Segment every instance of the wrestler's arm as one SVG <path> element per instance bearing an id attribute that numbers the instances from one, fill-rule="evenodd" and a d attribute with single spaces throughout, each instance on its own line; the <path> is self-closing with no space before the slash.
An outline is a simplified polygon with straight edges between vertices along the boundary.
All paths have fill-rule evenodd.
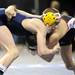
<path id="1" fill-rule="evenodd" d="M 28 17 L 30 17 L 41 18 L 41 15 L 37 15 L 31 14 L 22 10 L 16 9 L 17 12 Z"/>
<path id="2" fill-rule="evenodd" d="M 12 5 L 8 6 L 5 10 L 5 14 L 7 15 L 7 17 L 11 19 L 10 17 L 15 16 L 16 16 L 16 13 L 19 13 L 27 17 L 40 18 L 41 18 L 41 15 L 34 15 L 21 10 L 17 9 L 14 5 Z"/>
<path id="3" fill-rule="evenodd" d="M 64 37 L 64 36 L 68 31 L 67 23 L 62 19 L 59 24 L 55 31 L 54 32 L 49 38 L 49 43 L 50 45 L 49 46 L 51 47 L 57 44 L 62 37 Z"/>
<path id="4" fill-rule="evenodd" d="M 66 23 L 62 20 L 59 24 L 59 26 L 51 36 L 50 35 L 49 42 L 49 46 L 47 46 L 51 49 L 48 49 L 46 45 L 46 40 L 45 36 L 41 35 L 43 34 L 39 32 L 37 36 L 38 52 L 40 55 L 41 56 L 42 54 L 42 58 L 46 60 L 47 61 L 51 61 L 52 57 L 53 59 L 53 55 L 50 55 L 58 50 L 56 49 L 61 49 L 59 48 L 61 47 L 56 45 L 58 44 L 60 39 L 64 36 L 67 31 Z M 62 31 L 61 29 L 62 27 Z M 63 25 L 64 25 L 64 26 L 63 27 Z M 64 31 L 63 32 L 63 30 L 64 30 Z"/>
<path id="5" fill-rule="evenodd" d="M 37 45 L 38 45 L 38 52 L 40 55 L 50 54 L 50 53 L 56 52 L 55 48 L 54 48 L 57 43 L 59 42 L 60 39 L 62 38 L 66 33 L 67 32 L 67 26 L 64 20 L 61 20 L 58 26 L 55 30 L 52 35 L 49 37 L 49 46 L 48 47 L 46 46 L 46 34 L 45 34 L 46 32 L 45 32 L 46 30 L 44 30 L 44 28 L 38 31 L 37 33 Z M 48 48 L 48 47 L 50 47 Z M 42 24 L 41 24 L 42 25 Z M 42 30 L 43 30 L 43 31 Z M 49 48 L 50 48 L 50 49 Z M 53 49 L 54 49 L 54 50 Z"/>
<path id="6" fill-rule="evenodd" d="M 37 43 L 38 47 L 37 47 L 39 55 L 45 54 L 46 51 L 47 53 L 46 54 L 53 52 L 51 51 L 53 50 L 49 50 L 46 45 L 46 28 L 42 21 L 39 19 L 27 19 L 26 21 L 26 19 L 22 21 L 22 26 L 26 29 L 30 31 L 36 32 L 37 38 Z"/>
<path id="7" fill-rule="evenodd" d="M 42 36 L 42 33 L 38 32 L 37 35 L 37 48 L 39 56 L 48 62 L 50 62 L 53 58 L 54 56 L 60 49 L 59 43 L 52 48 L 49 49 L 46 45 L 46 38 L 43 34 Z"/>
<path id="8" fill-rule="evenodd" d="M 54 46 L 54 47 L 49 49 L 46 44 L 46 36 L 44 34 L 44 32 L 43 34 L 40 30 L 40 33 L 38 30 L 37 35 L 37 42 L 38 54 L 41 56 L 42 55 L 55 54 L 58 50 L 57 51 L 58 46 Z"/>

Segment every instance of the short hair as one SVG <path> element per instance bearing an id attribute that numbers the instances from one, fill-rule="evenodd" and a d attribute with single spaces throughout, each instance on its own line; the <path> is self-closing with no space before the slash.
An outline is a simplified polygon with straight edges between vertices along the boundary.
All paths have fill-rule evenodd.
<path id="1" fill-rule="evenodd" d="M 43 15 L 44 14 L 48 12 L 59 13 L 59 11 L 57 9 L 53 8 L 47 8 L 43 11 Z"/>

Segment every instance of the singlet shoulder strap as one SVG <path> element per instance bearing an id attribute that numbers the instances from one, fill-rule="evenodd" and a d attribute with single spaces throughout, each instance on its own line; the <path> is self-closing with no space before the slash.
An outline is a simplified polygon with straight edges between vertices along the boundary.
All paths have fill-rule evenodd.
<path id="1" fill-rule="evenodd" d="M 63 19 L 67 22 L 66 23 L 73 17 L 71 16 L 67 16 L 63 15 L 62 18 Z"/>

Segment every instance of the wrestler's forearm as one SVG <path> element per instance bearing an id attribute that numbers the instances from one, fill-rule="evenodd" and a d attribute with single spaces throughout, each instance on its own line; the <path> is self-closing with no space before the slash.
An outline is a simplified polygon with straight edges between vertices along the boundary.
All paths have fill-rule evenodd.
<path id="1" fill-rule="evenodd" d="M 30 17 L 41 18 L 41 15 L 34 15 L 21 10 L 17 9 L 16 9 L 18 13 L 22 14 L 28 17 Z"/>
<path id="2" fill-rule="evenodd" d="M 37 43 L 38 53 L 40 56 L 42 55 L 53 54 L 54 54 L 58 51 L 56 49 L 58 48 L 56 47 L 51 48 L 53 49 L 49 49 L 46 45 L 46 37 L 39 32 L 37 34 Z"/>
<path id="3" fill-rule="evenodd" d="M 42 55 L 41 58 L 48 62 L 52 61 L 52 60 L 55 55 L 56 54 L 52 54 L 50 53 L 51 54 Z M 54 48 L 56 49 L 54 50 L 58 50 L 59 52 L 60 48 L 59 44 L 57 44 Z"/>
<path id="4" fill-rule="evenodd" d="M 56 53 L 60 50 L 60 48 L 59 44 L 55 45 L 52 49 L 48 49 L 46 46 L 46 42 L 45 41 L 47 40 L 40 38 L 40 35 L 36 36 L 38 37 L 37 40 L 38 44 L 37 42 L 38 46 L 38 53 L 42 59 L 43 59 L 48 62 L 50 62 L 53 58 Z M 41 39 L 42 39 L 42 40 L 41 41 Z M 43 40 L 44 40 L 44 41 L 43 42 Z"/>

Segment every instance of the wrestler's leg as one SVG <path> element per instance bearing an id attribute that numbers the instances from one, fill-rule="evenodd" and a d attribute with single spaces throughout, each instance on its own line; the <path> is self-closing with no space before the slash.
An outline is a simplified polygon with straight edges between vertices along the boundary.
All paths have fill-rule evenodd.
<path id="1" fill-rule="evenodd" d="M 13 60 L 19 56 L 19 52 L 16 47 L 13 39 L 11 33 L 6 26 L 0 26 L 0 45 L 4 47 L 6 51 L 6 53 L 0 60 L 0 68 L 2 68 L 2 72 L 3 71 L 5 71 L 12 62 Z M 3 69 L 2 67 L 2 65 L 4 67 Z"/>
<path id="2" fill-rule="evenodd" d="M 75 65 L 73 61 L 72 54 L 72 45 L 67 45 L 69 46 L 62 46 L 61 49 L 61 55 L 64 62 L 67 68 L 67 69 L 74 70 L 75 70 Z"/>

